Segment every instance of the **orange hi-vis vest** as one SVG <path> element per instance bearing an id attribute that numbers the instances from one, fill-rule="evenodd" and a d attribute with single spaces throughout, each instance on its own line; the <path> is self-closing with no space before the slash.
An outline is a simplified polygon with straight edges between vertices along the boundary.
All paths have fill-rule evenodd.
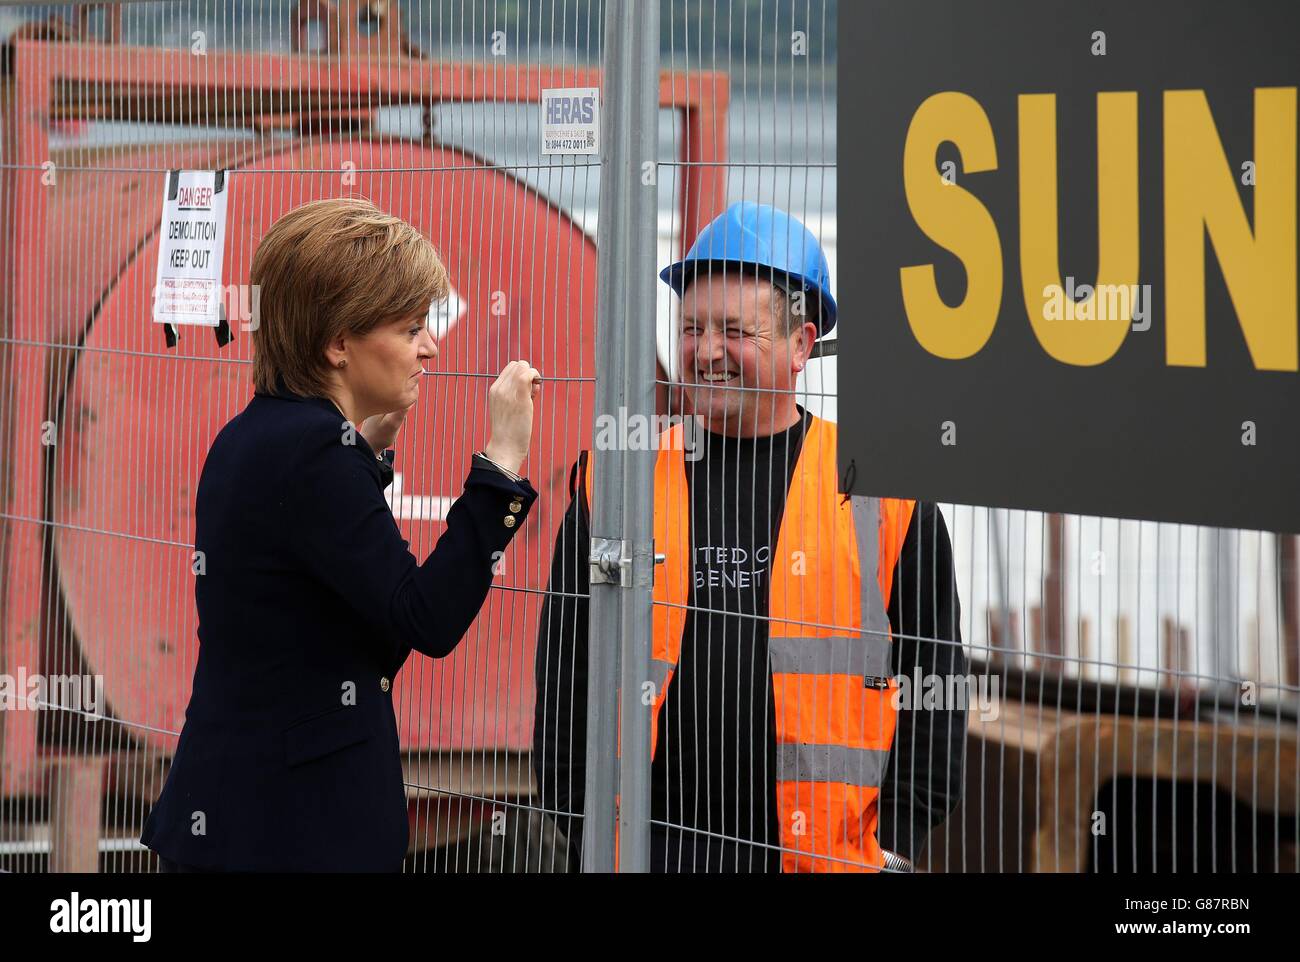
<path id="1" fill-rule="evenodd" d="M 916 502 L 910 500 L 845 497 L 837 492 L 835 423 L 812 417 L 790 483 L 771 566 L 769 589 L 769 663 L 773 684 L 777 758 L 776 790 L 784 871 L 865 872 L 881 870 L 883 856 L 877 839 L 878 799 L 897 723 L 890 653 L 891 635 L 885 605 Z M 659 715 L 676 668 L 691 595 L 692 551 L 682 425 L 660 434 L 655 476 L 654 545 L 665 557 L 654 576 L 652 672 L 657 675 L 651 727 L 651 758 L 657 747 Z M 591 470 L 581 472 L 589 507 L 592 491 Z"/>

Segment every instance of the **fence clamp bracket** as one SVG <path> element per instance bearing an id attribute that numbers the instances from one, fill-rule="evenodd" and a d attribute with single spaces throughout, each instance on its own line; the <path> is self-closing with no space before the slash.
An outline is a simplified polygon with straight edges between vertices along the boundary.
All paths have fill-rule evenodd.
<path id="1" fill-rule="evenodd" d="M 589 558 L 590 580 L 592 584 L 611 584 L 623 587 L 653 587 L 653 566 L 664 563 L 665 554 L 654 552 L 653 541 L 638 546 L 627 540 L 596 537 L 591 537 L 591 550 Z M 653 564 L 648 563 L 653 558 Z"/>

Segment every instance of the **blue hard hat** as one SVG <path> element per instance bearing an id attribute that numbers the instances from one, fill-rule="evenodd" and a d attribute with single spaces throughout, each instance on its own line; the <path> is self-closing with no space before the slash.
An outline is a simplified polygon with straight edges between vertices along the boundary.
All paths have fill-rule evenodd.
<path id="1" fill-rule="evenodd" d="M 684 259 L 663 269 L 659 275 L 680 297 L 701 268 L 730 266 L 767 269 L 772 280 L 786 291 L 803 290 L 808 297 L 810 314 L 817 324 L 820 337 L 830 331 L 836 323 L 837 309 L 830 290 L 830 274 L 827 260 L 815 237 L 798 219 L 772 206 L 743 201 L 731 205 L 701 231 Z"/>

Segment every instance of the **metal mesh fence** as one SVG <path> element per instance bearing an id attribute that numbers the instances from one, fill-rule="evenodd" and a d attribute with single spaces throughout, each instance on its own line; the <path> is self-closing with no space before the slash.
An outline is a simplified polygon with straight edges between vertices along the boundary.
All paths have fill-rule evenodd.
<path id="1" fill-rule="evenodd" d="M 397 442 L 387 504 L 417 560 L 432 551 L 488 425 L 487 388 L 507 361 L 526 357 L 546 378 L 526 471 L 541 497 L 497 567 L 489 598 L 458 648 L 443 660 L 413 655 L 392 682 L 410 829 L 406 871 L 572 871 L 613 865 L 684 871 L 1298 871 L 1300 581 L 1294 536 L 873 498 L 869 465 L 853 478 L 835 477 L 834 423 L 889 412 L 837 410 L 836 326 L 873 320 L 835 311 L 837 263 L 836 125 L 839 97 L 888 96 L 888 91 L 838 91 L 834 0 L 665 0 L 655 5 L 588 0 L 208 3 L 183 1 L 0 8 L 5 45 L 0 170 L 3 275 L 0 674 L 11 698 L 0 713 L 0 869 L 154 871 L 158 861 L 138 838 L 177 751 L 198 651 L 193 507 L 212 438 L 248 404 L 257 294 L 247 281 L 256 244 L 281 214 L 317 198 L 361 196 L 419 228 L 447 264 L 452 291 L 429 315 L 439 352 Z M 153 323 L 163 201 L 176 170 L 220 171 L 227 199 L 219 327 Z M 601 88 L 600 152 L 542 153 L 545 90 Z M 845 211 L 846 229 L 871 230 L 869 212 Z M 701 257 L 659 279 L 698 242 Z"/>
<path id="2" fill-rule="evenodd" d="M 500 867 L 530 793 L 531 655 L 550 551 L 542 532 L 557 525 L 569 465 L 585 442 L 592 413 L 597 157 L 539 155 L 541 89 L 596 85 L 602 10 L 599 4 L 179 3 L 11 9 L 5 133 L 6 235 L 5 417 L 10 433 L 4 494 L 6 535 L 5 671 L 79 675 L 103 684 L 92 708 L 4 714 L 4 867 L 146 869 L 155 861 L 137 840 L 183 726 L 197 652 L 193 526 L 196 488 L 211 439 L 249 401 L 254 299 L 248 270 L 259 240 L 278 216 L 313 199 L 357 195 L 406 220 L 432 241 L 450 271 L 452 291 L 430 316 L 441 353 L 399 438 L 387 500 L 412 553 L 421 559 L 433 548 L 475 450 L 487 440 L 487 388 L 508 360 L 526 357 L 547 374 L 547 402 L 538 415 L 529 472 L 542 497 L 536 514 L 500 561 L 493 591 L 463 643 L 446 659 L 411 664 L 393 682 L 412 832 L 410 868 L 461 871 Z M 229 183 L 223 274 L 229 342 L 202 327 L 151 322 L 161 204 L 170 170 L 222 170 Z"/>
<path id="3" fill-rule="evenodd" d="M 965 794 L 961 808 L 932 839 L 930 861 L 949 871 L 1296 871 L 1296 651 L 1294 535 L 954 506 L 952 525 L 966 641 L 990 682 L 988 710 L 971 710 Z"/>

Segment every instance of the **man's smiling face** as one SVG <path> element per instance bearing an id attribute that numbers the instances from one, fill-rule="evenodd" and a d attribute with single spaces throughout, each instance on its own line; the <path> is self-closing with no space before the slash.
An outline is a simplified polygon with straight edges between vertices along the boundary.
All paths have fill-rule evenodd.
<path id="1" fill-rule="evenodd" d="M 769 281 L 737 270 L 702 271 L 686 289 L 682 297 L 680 354 L 688 411 L 700 417 L 706 428 L 717 433 L 744 436 L 764 433 L 775 409 L 792 404 L 798 371 L 806 360 L 803 342 L 813 325 L 792 325 L 794 330 L 786 334 L 786 298 Z"/>

